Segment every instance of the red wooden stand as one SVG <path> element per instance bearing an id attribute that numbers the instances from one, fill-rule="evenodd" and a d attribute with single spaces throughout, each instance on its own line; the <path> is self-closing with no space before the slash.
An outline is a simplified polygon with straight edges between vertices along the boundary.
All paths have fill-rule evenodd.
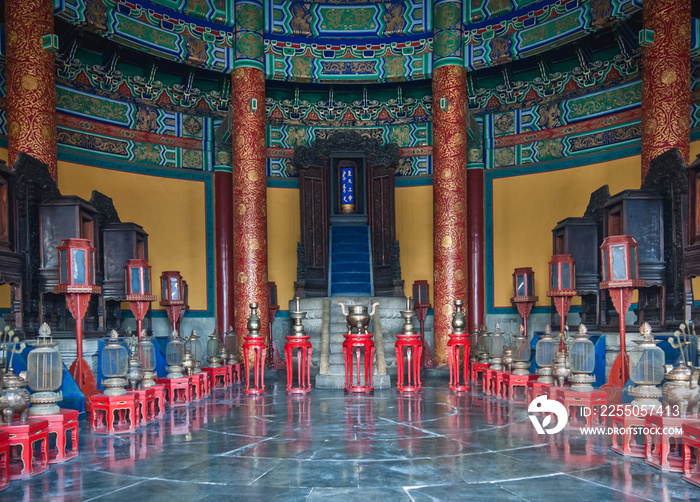
<path id="1" fill-rule="evenodd" d="M 481 376 L 481 382 L 483 386 L 484 372 L 488 369 L 490 365 L 486 363 L 470 362 L 470 381 L 478 385 L 479 383 L 479 379 Z"/>
<path id="2" fill-rule="evenodd" d="M 700 488 L 700 422 L 689 423 L 683 424 L 683 434 L 682 438 L 683 444 L 683 479 L 688 482 Z M 692 462 L 692 450 L 694 450 L 695 462 Z"/>
<path id="3" fill-rule="evenodd" d="M 204 393 L 205 397 L 207 397 L 211 396 L 212 391 L 213 387 L 213 381 L 212 376 L 210 373 L 202 371 L 201 373 L 203 374 L 204 378 Z"/>
<path id="4" fill-rule="evenodd" d="M 469 379 L 469 361 L 470 345 L 468 339 L 469 333 L 450 333 L 447 345 L 448 364 L 450 375 L 450 381 L 449 386 L 450 390 L 460 392 L 470 390 Z M 460 352 L 462 352 L 462 357 L 460 360 Z"/>
<path id="5" fill-rule="evenodd" d="M 544 395 L 548 395 L 548 389 L 554 385 L 549 383 L 538 382 L 535 377 L 527 382 L 526 393 L 527 393 L 526 400 L 528 404 L 538 397 Z M 532 376 L 537 377 L 537 374 Z"/>
<path id="6" fill-rule="evenodd" d="M 229 385 L 237 384 L 242 382 L 242 367 L 241 363 L 237 363 L 233 364 L 229 364 L 225 366 L 227 370 L 228 374 Z"/>
<path id="7" fill-rule="evenodd" d="M 635 440 L 635 435 L 631 433 L 633 428 L 640 427 L 640 433 L 646 423 L 646 416 L 637 416 L 631 415 L 631 407 L 629 416 L 624 413 L 619 413 L 623 416 L 616 416 L 617 413 L 610 417 L 610 423 L 611 427 L 616 428 L 621 429 L 623 433 L 613 433 L 611 439 L 611 449 L 615 452 L 623 456 L 633 458 L 646 458 L 645 443 L 637 443 Z"/>
<path id="8" fill-rule="evenodd" d="M 396 337 L 395 349 L 396 355 L 398 375 L 397 376 L 397 392 L 416 392 L 420 391 L 422 387 L 421 376 L 421 365 L 423 349 L 423 345 L 420 334 L 406 334 L 398 333 Z M 452 389 L 452 372 L 451 359 L 449 357 L 451 378 L 450 388 Z M 406 364 L 404 368 L 404 348 L 405 351 Z M 466 349 L 468 362 L 468 346 Z M 465 370 L 465 382 L 467 379 L 467 375 Z M 448 355 L 450 348 L 448 341 Z M 454 390 L 463 390 L 461 389 L 453 389 Z"/>
<path id="9" fill-rule="evenodd" d="M 199 401 L 203 397 L 200 390 L 200 385 L 199 378 L 196 373 L 188 377 L 188 383 L 189 389 L 190 401 L 193 402 Z"/>
<path id="10" fill-rule="evenodd" d="M 148 389 L 152 389 L 154 394 L 154 418 L 159 419 L 163 418 L 165 414 L 165 389 L 164 385 L 160 384 L 151 387 Z"/>
<path id="11" fill-rule="evenodd" d="M 213 388 L 218 389 L 225 389 L 228 385 L 228 371 L 226 367 L 222 366 L 220 367 L 206 367 L 202 368 L 204 372 L 208 374 L 210 378 L 213 383 Z"/>
<path id="12" fill-rule="evenodd" d="M 10 483 L 9 464 L 9 433 L 5 431 L 0 431 L 0 492 L 8 487 Z"/>
<path id="13" fill-rule="evenodd" d="M 550 387 L 549 398 L 556 400 L 563 404 L 569 414 L 569 420 L 567 426 L 570 429 L 575 429 L 582 426 L 589 427 L 606 425 L 606 419 L 601 416 L 601 408 L 607 405 L 606 391 L 580 392 L 572 391 L 567 387 Z M 576 418 L 583 419 L 586 423 L 580 423 L 582 422 Z"/>
<path id="14" fill-rule="evenodd" d="M 129 391 L 128 394 L 134 394 L 137 400 L 136 417 L 139 425 L 150 423 L 155 420 L 155 389 L 152 387 L 148 388 L 144 388 L 133 391 Z"/>
<path id="15" fill-rule="evenodd" d="M 106 396 L 102 394 L 95 395 L 92 400 L 93 404 L 92 412 L 91 427 L 93 432 L 103 434 L 128 433 L 136 431 L 139 427 L 138 423 L 137 412 L 136 395 L 127 393 L 121 396 Z"/>
<path id="16" fill-rule="evenodd" d="M 503 378 L 503 372 L 495 370 L 493 370 L 490 367 L 483 371 L 482 382 L 482 391 L 487 394 L 498 395 L 498 390 L 501 382 Z"/>
<path id="17" fill-rule="evenodd" d="M 165 393 L 165 402 L 170 406 L 184 406 L 189 405 L 192 400 L 190 388 L 190 377 L 184 377 L 182 378 L 165 378 L 159 380 L 159 384 L 163 385 Z"/>
<path id="18" fill-rule="evenodd" d="M 683 425 L 689 422 L 698 421 L 697 417 L 689 418 L 654 416 L 647 416 L 645 422 L 646 431 L 645 438 L 645 449 L 646 463 L 660 470 L 671 472 L 683 472 L 683 462 L 682 429 Z M 674 432 L 677 429 L 682 431 L 678 433 Z"/>
<path id="19" fill-rule="evenodd" d="M 503 380 L 502 379 L 500 394 L 502 398 L 514 402 L 527 402 L 527 390 L 529 382 L 536 380 L 537 375 L 517 375 L 510 373 L 505 373 Z M 520 397 L 516 391 L 517 388 L 522 388 L 522 393 Z"/>
<path id="20" fill-rule="evenodd" d="M 246 382 L 244 392 L 246 394 L 252 394 L 256 395 L 264 393 L 264 366 L 266 354 L 266 346 L 263 338 L 246 336 L 244 338 L 243 349 L 246 377 Z M 253 360 L 252 362 L 253 376 L 253 388 L 250 388 L 251 351 Z"/>
<path id="21" fill-rule="evenodd" d="M 499 398 L 503 398 L 502 389 L 507 373 L 503 371 L 494 370 L 491 374 L 491 380 L 489 389 L 491 394 Z"/>
<path id="22" fill-rule="evenodd" d="M 9 472 L 10 480 L 30 478 L 47 470 L 49 461 L 48 444 L 48 420 L 30 418 L 25 424 L 0 426 L 0 431 L 8 432 L 9 458 Z M 39 458 L 35 457 L 35 452 L 39 452 Z"/>
<path id="23" fill-rule="evenodd" d="M 194 400 L 200 400 L 207 397 L 211 394 L 211 386 L 209 380 L 209 375 L 204 372 L 197 372 L 192 375 L 193 382 L 196 382 L 197 388 L 197 398 Z"/>
<path id="24" fill-rule="evenodd" d="M 55 449 L 49 451 L 49 463 L 62 463 L 77 457 L 79 452 L 78 446 L 79 438 L 79 422 L 78 424 L 79 413 L 77 410 L 65 409 L 60 409 L 60 413 L 51 415 L 44 415 L 40 418 L 48 421 L 47 431 L 49 435 L 56 434 Z M 67 442 L 66 438 L 69 433 L 71 446 L 69 450 L 66 450 Z"/>
<path id="25" fill-rule="evenodd" d="M 373 334 L 345 334 L 345 340 L 343 343 L 343 352 L 345 364 L 345 392 L 361 392 L 368 393 L 374 391 L 373 382 L 373 365 L 375 348 L 373 338 Z M 361 376 L 363 366 L 361 356 L 364 349 L 364 384 L 362 383 Z M 353 357 L 356 361 L 357 371 L 357 377 L 353 384 L 354 374 Z"/>
<path id="26" fill-rule="evenodd" d="M 305 394 L 311 391 L 310 376 L 310 369 L 312 350 L 312 345 L 310 341 L 310 336 L 287 336 L 284 350 L 285 354 L 285 361 L 287 377 L 286 392 L 290 393 Z M 297 359 L 297 379 L 296 386 L 294 386 L 294 372 L 293 359 L 295 350 Z"/>

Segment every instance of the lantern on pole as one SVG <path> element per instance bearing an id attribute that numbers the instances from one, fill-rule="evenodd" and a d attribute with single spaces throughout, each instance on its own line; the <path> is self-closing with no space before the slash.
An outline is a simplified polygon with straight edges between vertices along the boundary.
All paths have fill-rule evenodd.
<path id="1" fill-rule="evenodd" d="M 629 377 L 629 357 L 626 351 L 626 334 L 625 315 L 631 305 L 633 290 L 644 286 L 646 281 L 639 279 L 637 243 L 633 237 L 628 235 L 616 235 L 605 238 L 601 247 L 602 279 L 599 288 L 608 290 L 614 306 L 619 316 L 620 353 L 612 364 L 605 389 L 613 389 L 613 396 L 625 385 Z"/>
<path id="2" fill-rule="evenodd" d="M 140 341 L 142 330 L 142 322 L 150 307 L 150 303 L 158 298 L 152 294 L 151 281 L 151 267 L 145 259 L 131 259 L 126 262 L 125 271 L 126 301 L 130 302 L 130 307 L 136 319 L 138 336 Z"/>
<path id="3" fill-rule="evenodd" d="M 101 288 L 95 283 L 95 249 L 89 239 L 63 239 L 61 246 L 57 246 L 59 261 L 59 284 L 54 289 L 55 293 L 64 294 L 67 307 L 76 321 L 76 359 L 70 367 L 70 372 L 85 396 L 86 402 L 86 410 L 90 410 L 90 397 L 98 392 L 94 375 L 89 365 L 83 358 L 83 320 L 89 304 L 91 295 L 101 293 Z"/>
<path id="4" fill-rule="evenodd" d="M 182 278 L 179 271 L 164 271 L 161 275 L 161 298 L 160 305 L 166 308 L 167 313 L 173 329 L 179 333 L 179 326 L 181 317 L 181 313 L 186 306 L 186 300 L 184 287 Z"/>
<path id="5" fill-rule="evenodd" d="M 534 277 L 534 272 L 531 267 L 525 267 L 521 268 L 516 268 L 513 273 L 513 285 L 514 297 L 510 300 L 516 307 L 522 319 L 525 336 L 528 336 L 527 319 L 533 306 L 537 302 L 538 298 L 535 294 L 534 286 L 535 282 Z"/>
<path id="6" fill-rule="evenodd" d="M 553 255 L 549 264 L 549 281 L 550 289 L 546 292 L 546 296 L 551 297 L 554 303 L 556 310 L 560 317 L 560 331 L 565 333 L 566 319 L 571 303 L 573 297 L 577 295 L 575 287 L 575 274 L 574 269 L 575 265 L 572 254 L 564 254 L 562 255 Z"/>

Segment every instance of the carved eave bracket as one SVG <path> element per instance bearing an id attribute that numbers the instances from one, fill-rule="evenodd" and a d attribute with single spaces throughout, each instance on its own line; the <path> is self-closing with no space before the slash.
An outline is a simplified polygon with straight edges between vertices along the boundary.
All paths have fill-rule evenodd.
<path id="1" fill-rule="evenodd" d="M 335 133 L 327 139 L 318 139 L 314 141 L 311 147 L 297 146 L 294 150 L 293 164 L 297 169 L 304 168 L 314 165 L 323 165 L 333 152 L 345 151 L 362 152 L 367 159 L 370 166 L 384 165 L 389 166 L 397 166 L 399 159 L 399 146 L 394 143 L 383 145 L 380 140 L 364 136 L 356 132 L 343 130 Z"/>

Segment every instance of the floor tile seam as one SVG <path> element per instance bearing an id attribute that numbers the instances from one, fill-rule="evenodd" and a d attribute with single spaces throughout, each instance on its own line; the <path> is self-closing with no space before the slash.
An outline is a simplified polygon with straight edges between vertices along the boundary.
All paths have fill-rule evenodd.
<path id="1" fill-rule="evenodd" d="M 214 482 L 197 480 L 189 479 L 189 480 L 165 478 L 161 476 L 160 476 L 144 480 L 146 481 L 158 481 L 168 483 L 191 484 L 197 485 L 212 486 L 231 486 L 227 483 L 221 482 Z"/>
<path id="2" fill-rule="evenodd" d="M 277 466 L 278 468 L 279 463 L 269 469 L 253 480 L 249 483 L 247 483 L 247 486 L 251 486 L 263 477 L 274 470 Z"/>
<path id="3" fill-rule="evenodd" d="M 488 480 L 472 482 L 473 483 L 467 482 L 467 484 L 492 484 L 497 485 L 500 483 L 506 483 L 519 481 L 523 481 L 548 478 L 562 476 L 566 475 L 566 473 L 560 472 L 556 472 L 554 473 L 549 473 L 537 475 L 529 476 L 524 476 L 516 478 L 503 479 L 497 480 Z"/>
<path id="4" fill-rule="evenodd" d="M 612 491 L 625 495 L 630 495 L 639 499 L 644 500 L 651 502 L 655 502 L 655 499 L 650 499 L 646 497 L 639 495 L 635 493 L 625 491 L 615 487 L 605 485 L 594 481 L 579 477 L 570 473 L 565 473 L 566 476 L 603 488 L 606 488 Z"/>
<path id="5" fill-rule="evenodd" d="M 530 445 L 508 448 L 499 450 L 491 450 L 492 452 L 497 453 L 512 452 L 531 449 L 538 448 L 545 448 L 549 446 L 548 444 L 544 443 L 540 444 Z"/>
<path id="6" fill-rule="evenodd" d="M 113 495 L 124 490 L 138 485 L 144 483 L 147 479 L 140 480 L 142 481 L 118 488 L 107 493 L 101 494 L 91 498 L 83 500 L 82 502 L 90 502 L 94 500 L 97 500 L 101 498 Z"/>
<path id="7" fill-rule="evenodd" d="M 436 437 L 449 439 L 444 435 L 440 434 L 418 427 L 406 422 L 396 421 L 389 419 L 385 417 L 376 417 L 385 421 L 395 425 L 400 425 L 414 429 L 430 436 L 431 437 Z"/>
<path id="8" fill-rule="evenodd" d="M 219 431 L 207 428 L 200 428 L 197 432 L 201 431 L 216 434 L 228 436 L 241 437 L 249 438 L 262 439 L 266 438 L 268 436 L 259 436 L 255 435 L 243 434 L 234 433 L 223 431 Z"/>
<path id="9" fill-rule="evenodd" d="M 239 455 L 234 455 L 235 452 L 244 451 L 248 450 L 257 446 L 265 442 L 267 442 L 273 439 L 275 439 L 280 435 L 275 435 L 277 436 L 272 436 L 268 438 L 264 438 L 261 440 L 251 444 L 240 447 L 230 451 L 213 455 L 217 457 L 228 457 L 241 456 Z"/>
<path id="10" fill-rule="evenodd" d="M 140 476 L 132 474 L 116 472 L 115 471 L 98 468 L 91 468 L 89 469 L 85 469 L 89 472 L 107 474 L 117 477 L 130 478 L 135 480 L 139 480 L 139 482 L 149 480 L 154 478 L 147 476 Z M 183 467 L 179 467 L 163 474 L 167 474 L 178 471 L 183 469 Z"/>
<path id="11" fill-rule="evenodd" d="M 502 486 L 499 484 L 494 483 L 494 486 L 503 491 L 520 499 L 524 502 L 532 502 L 531 500 L 526 498 L 519 494 L 507 489 L 506 487 Z"/>

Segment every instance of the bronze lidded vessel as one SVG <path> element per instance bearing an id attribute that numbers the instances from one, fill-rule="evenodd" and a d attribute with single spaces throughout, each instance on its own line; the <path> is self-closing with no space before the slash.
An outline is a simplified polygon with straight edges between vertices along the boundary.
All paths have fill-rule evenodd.
<path id="1" fill-rule="evenodd" d="M 353 305 L 346 308 L 346 306 L 343 302 L 339 302 L 342 312 L 346 317 L 346 321 L 348 328 L 348 334 L 352 334 L 352 330 L 356 329 L 358 334 L 368 334 L 367 329 L 370 319 L 374 314 L 379 302 L 374 302 L 371 306 L 371 308 L 368 312 L 368 307 L 361 305 Z"/>
<path id="2" fill-rule="evenodd" d="M 2 396 L 0 399 L 0 407 L 2 411 L 5 424 L 12 425 L 14 414 L 19 414 L 21 423 L 27 423 L 30 401 L 30 394 L 26 389 L 27 383 L 26 376 L 26 372 L 22 372 L 18 375 L 13 373 L 13 368 L 9 367 L 3 377 L 2 386 Z"/>

